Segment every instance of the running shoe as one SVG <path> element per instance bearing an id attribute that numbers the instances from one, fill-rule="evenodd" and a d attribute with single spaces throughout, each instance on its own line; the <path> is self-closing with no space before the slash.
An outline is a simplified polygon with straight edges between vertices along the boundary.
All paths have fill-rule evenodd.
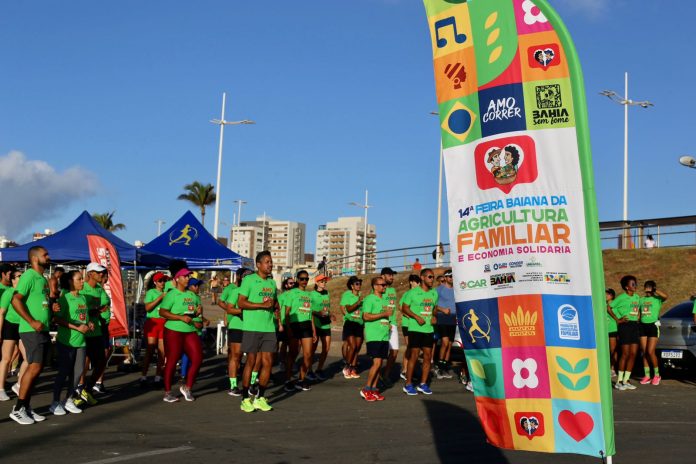
<path id="1" fill-rule="evenodd" d="M 289 381 L 285 382 L 283 390 L 286 392 L 291 392 L 295 391 L 295 383 L 292 381 Z"/>
<path id="2" fill-rule="evenodd" d="M 14 406 L 9 416 L 10 418 L 14 420 L 18 423 L 22 425 L 30 425 L 35 423 L 34 419 L 28 415 L 25 407 L 21 407 L 18 411 Z"/>
<path id="3" fill-rule="evenodd" d="M 13 385 L 11 388 L 14 393 L 18 396 L 19 395 L 20 387 L 19 382 L 18 382 L 14 384 Z"/>
<path id="4" fill-rule="evenodd" d="M 360 377 L 360 376 L 355 368 L 351 368 L 350 373 L 350 378 L 355 379 L 361 378 Z"/>
<path id="5" fill-rule="evenodd" d="M 272 410 L 273 409 L 268 403 L 265 397 L 258 397 L 254 399 L 253 404 L 252 402 L 254 410 L 259 410 L 263 412 L 267 412 Z"/>
<path id="6" fill-rule="evenodd" d="M 73 403 L 77 406 L 79 407 L 85 404 L 85 402 L 82 398 L 78 396 L 78 397 L 73 400 Z"/>
<path id="7" fill-rule="evenodd" d="M 195 399 L 187 385 L 182 385 L 179 389 L 185 400 L 191 402 L 195 400 Z"/>
<path id="8" fill-rule="evenodd" d="M 365 388 L 364 388 L 360 390 L 360 396 L 369 402 L 373 402 L 377 400 L 376 399 L 372 391 Z"/>
<path id="9" fill-rule="evenodd" d="M 624 390 L 635 390 L 637 387 L 631 384 L 627 381 L 623 383 Z"/>
<path id="10" fill-rule="evenodd" d="M 296 389 L 302 391 L 310 391 L 311 389 L 311 387 L 307 381 L 306 380 L 299 383 L 296 383 L 295 386 Z"/>
<path id="11" fill-rule="evenodd" d="M 10 397 L 9 397 L 4 389 L 0 390 L 0 401 L 6 401 L 10 400 Z"/>
<path id="12" fill-rule="evenodd" d="M 305 378 L 310 381 L 314 381 L 319 380 L 313 371 L 309 371 L 306 375 Z"/>
<path id="13" fill-rule="evenodd" d="M 416 387 L 418 392 L 420 392 L 427 395 L 431 395 L 433 393 L 432 391 L 427 384 L 423 383 Z"/>
<path id="14" fill-rule="evenodd" d="M 343 368 L 342 372 L 345 379 L 351 379 L 351 371 L 349 367 L 347 366 Z"/>
<path id="15" fill-rule="evenodd" d="M 466 390 L 472 392 L 474 391 L 473 385 L 471 381 L 468 381 L 466 384 Z"/>
<path id="16" fill-rule="evenodd" d="M 445 378 L 445 376 L 442 370 L 438 368 L 434 368 L 432 371 L 432 372 L 438 380 L 441 380 Z"/>
<path id="17" fill-rule="evenodd" d="M 240 410 L 244 412 L 250 413 L 255 411 L 254 405 L 251 399 L 250 398 L 247 398 L 243 399 L 240 405 Z"/>
<path id="18" fill-rule="evenodd" d="M 408 395 L 411 396 L 419 394 L 415 387 L 411 384 L 405 384 L 402 390 Z"/>
<path id="19" fill-rule="evenodd" d="M 61 403 L 58 401 L 53 401 L 49 408 L 49 411 L 53 414 L 57 416 L 59 416 L 66 415 L 66 411 L 63 407 Z"/>
<path id="20" fill-rule="evenodd" d="M 454 376 L 453 371 L 452 373 L 451 369 L 445 369 L 441 371 L 441 372 L 444 378 L 448 379 L 452 379 Z"/>
<path id="21" fill-rule="evenodd" d="M 63 406 L 65 410 L 73 414 L 77 414 L 82 413 L 82 410 L 76 406 L 73 399 L 69 398 L 64 402 Z"/>
<path id="22" fill-rule="evenodd" d="M 404 380 L 407 380 L 406 372 L 401 372 L 400 374 L 400 378 Z"/>
<path id="23" fill-rule="evenodd" d="M 640 384 L 643 385 L 651 383 L 651 379 L 652 380 L 649 376 L 645 376 L 640 380 Z"/>
<path id="24" fill-rule="evenodd" d="M 371 393 L 372 391 L 373 396 L 376 401 L 382 401 L 386 398 L 377 390 L 372 390 Z"/>
<path id="25" fill-rule="evenodd" d="M 620 391 L 627 390 L 622 382 L 617 382 L 614 384 L 614 388 Z"/>
<path id="26" fill-rule="evenodd" d="M 179 401 L 179 398 L 170 392 L 165 392 L 165 394 L 162 401 L 170 403 L 177 402 Z"/>
<path id="27" fill-rule="evenodd" d="M 91 393 L 84 389 L 83 389 L 80 394 L 81 398 L 86 401 L 89 405 L 96 405 L 98 401 L 93 397 Z"/>
<path id="28" fill-rule="evenodd" d="M 241 390 L 237 387 L 236 386 L 233 388 L 228 390 L 228 395 L 237 397 L 240 396 L 241 396 Z"/>
<path id="29" fill-rule="evenodd" d="M 101 394 L 103 394 L 107 392 L 106 388 L 103 384 L 102 382 L 98 382 L 96 383 L 95 383 L 92 389 L 94 393 L 95 392 Z"/>
<path id="30" fill-rule="evenodd" d="M 654 386 L 660 385 L 661 381 L 661 376 L 657 375 L 652 379 L 652 385 L 656 385 Z"/>
<path id="31" fill-rule="evenodd" d="M 27 407 L 27 414 L 36 422 L 41 422 L 47 419 L 46 418 L 46 417 L 35 412 L 30 408 L 32 407 Z"/>

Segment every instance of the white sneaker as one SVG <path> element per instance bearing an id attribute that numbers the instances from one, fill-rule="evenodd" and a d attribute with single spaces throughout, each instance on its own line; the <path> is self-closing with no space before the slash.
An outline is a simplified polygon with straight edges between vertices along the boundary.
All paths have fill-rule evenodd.
<path id="1" fill-rule="evenodd" d="M 182 385 L 179 389 L 183 396 L 185 400 L 190 402 L 195 400 L 190 390 L 186 385 Z"/>
<path id="2" fill-rule="evenodd" d="M 1 389 L 0 392 L 0 401 L 7 401 L 10 399 L 9 397 L 4 389 Z"/>
<path id="3" fill-rule="evenodd" d="M 473 386 L 471 381 L 468 381 L 465 388 L 467 389 L 465 390 L 472 392 L 474 391 Z"/>
<path id="4" fill-rule="evenodd" d="M 34 419 L 28 415 L 25 407 L 23 407 L 18 410 L 14 406 L 9 416 L 10 418 L 14 420 L 18 423 L 22 425 L 30 425 L 35 423 Z"/>
<path id="5" fill-rule="evenodd" d="M 36 422 L 41 422 L 46 420 L 46 417 L 35 412 L 30 408 L 27 408 L 27 414 Z"/>
<path id="6" fill-rule="evenodd" d="M 53 414 L 57 416 L 67 415 L 66 414 L 66 412 L 61 403 L 57 401 L 54 401 L 49 408 L 49 411 Z"/>
<path id="7" fill-rule="evenodd" d="M 635 390 L 637 387 L 633 385 L 627 381 L 623 383 L 623 389 L 626 390 Z"/>
<path id="8" fill-rule="evenodd" d="M 77 414 L 82 413 L 82 410 L 77 406 L 75 404 L 72 398 L 70 398 L 65 401 L 64 405 L 64 409 L 69 412 L 73 414 Z"/>
<path id="9" fill-rule="evenodd" d="M 616 389 L 620 391 L 622 391 L 626 389 L 623 383 L 617 381 L 614 385 L 614 389 Z"/>
<path id="10" fill-rule="evenodd" d="M 20 387 L 19 383 L 18 382 L 14 384 L 13 385 L 11 388 L 14 393 L 18 396 L 19 395 Z"/>

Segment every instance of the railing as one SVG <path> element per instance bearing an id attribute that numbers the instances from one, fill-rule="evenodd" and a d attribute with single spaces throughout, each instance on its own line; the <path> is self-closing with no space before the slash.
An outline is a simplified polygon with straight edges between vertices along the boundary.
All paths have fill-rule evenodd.
<path id="1" fill-rule="evenodd" d="M 430 267 L 450 267 L 449 244 L 441 244 L 439 251 L 437 245 L 427 245 L 370 252 L 366 254 L 366 272 L 364 272 L 363 261 L 363 254 L 352 255 L 328 260 L 326 270 L 331 276 L 346 275 L 353 275 L 378 272 L 385 267 L 389 267 L 399 272 L 412 269 L 417 258 L 423 268 Z"/>
<path id="2" fill-rule="evenodd" d="M 621 221 L 600 222 L 600 236 L 603 250 L 615 248 L 622 249 L 649 248 L 651 244 L 656 247 L 671 247 L 692 246 L 696 245 L 696 216 L 686 216 L 682 217 L 675 217 L 629 221 L 625 223 Z"/>

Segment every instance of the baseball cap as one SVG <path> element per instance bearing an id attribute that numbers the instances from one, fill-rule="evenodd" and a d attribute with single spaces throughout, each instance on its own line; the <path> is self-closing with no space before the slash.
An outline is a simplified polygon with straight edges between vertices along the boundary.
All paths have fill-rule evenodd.
<path id="1" fill-rule="evenodd" d="M 452 276 L 452 271 L 453 270 L 449 269 L 445 271 L 443 275 L 446 276 Z"/>
<path id="2" fill-rule="evenodd" d="M 352 276 L 348 279 L 347 284 L 348 289 L 350 289 L 354 284 L 359 282 L 362 283 L 362 279 L 361 279 L 356 276 Z"/>
<path id="3" fill-rule="evenodd" d="M 384 267 L 381 271 L 381 275 L 394 275 L 398 273 L 391 268 L 389 267 Z"/>
<path id="4" fill-rule="evenodd" d="M 186 286 L 189 287 L 198 285 L 199 287 L 203 282 L 203 281 L 196 278 L 191 278 Z"/>
<path id="5" fill-rule="evenodd" d="M 157 272 L 153 275 L 152 279 L 154 282 L 158 282 L 163 280 L 165 281 L 169 279 L 169 276 L 161 272 Z"/>
<path id="6" fill-rule="evenodd" d="M 103 266 L 101 264 L 94 262 L 92 262 L 87 265 L 86 271 L 89 272 L 96 272 L 100 273 L 106 271 L 107 269 Z"/>
<path id="7" fill-rule="evenodd" d="M 180 270 L 175 274 L 174 279 L 177 279 L 182 276 L 187 276 L 193 273 L 189 270 L 185 268 L 184 268 Z"/>
<path id="8" fill-rule="evenodd" d="M 318 274 L 315 278 L 315 282 L 326 281 L 330 280 L 329 277 L 323 274 Z"/>

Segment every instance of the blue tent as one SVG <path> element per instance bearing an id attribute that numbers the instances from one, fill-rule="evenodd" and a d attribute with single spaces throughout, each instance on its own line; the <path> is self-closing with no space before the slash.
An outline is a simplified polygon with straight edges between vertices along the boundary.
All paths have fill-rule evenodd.
<path id="1" fill-rule="evenodd" d="M 42 239 L 19 246 L 0 250 L 0 261 L 11 262 L 26 262 L 28 258 L 28 250 L 34 246 L 41 246 L 48 250 L 52 262 L 78 262 L 83 263 L 90 262 L 89 246 L 87 240 L 87 235 L 100 235 L 112 243 L 118 253 L 122 264 L 127 263 L 135 263 L 139 265 L 157 267 L 166 267 L 171 259 L 170 257 L 136 248 L 100 226 L 86 210 L 83 213 L 64 229 Z"/>
<path id="2" fill-rule="evenodd" d="M 189 269 L 226 269 L 235 270 L 247 263 L 249 260 L 220 244 L 204 227 L 191 212 L 187 211 L 180 219 L 158 237 L 149 242 L 143 249 L 150 252 L 170 256 L 175 259 L 182 259 L 186 261 Z"/>

